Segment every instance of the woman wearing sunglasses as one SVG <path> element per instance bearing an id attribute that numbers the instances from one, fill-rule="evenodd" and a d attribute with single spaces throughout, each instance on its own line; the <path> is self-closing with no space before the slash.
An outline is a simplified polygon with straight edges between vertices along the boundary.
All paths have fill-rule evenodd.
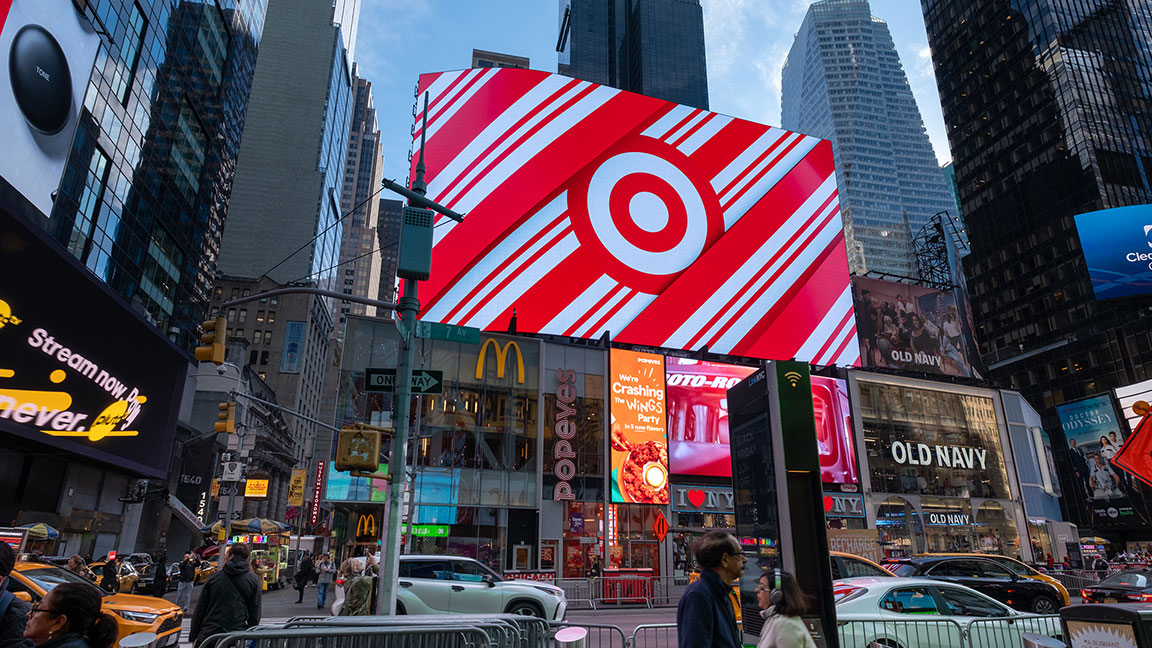
<path id="1" fill-rule="evenodd" d="M 779 583 L 775 589 L 772 586 L 772 574 L 766 573 L 760 577 L 756 591 L 757 600 L 764 623 L 756 648 L 815 648 L 815 645 L 801 617 L 806 610 L 804 597 L 791 573 L 782 571 L 778 573 Z"/>
<path id="2" fill-rule="evenodd" d="M 31 639 L 37 648 L 112 648 L 118 636 L 118 625 L 115 618 L 101 610 L 101 597 L 98 589 L 78 582 L 56 585 L 36 606 L 29 610 L 24 637 Z"/>

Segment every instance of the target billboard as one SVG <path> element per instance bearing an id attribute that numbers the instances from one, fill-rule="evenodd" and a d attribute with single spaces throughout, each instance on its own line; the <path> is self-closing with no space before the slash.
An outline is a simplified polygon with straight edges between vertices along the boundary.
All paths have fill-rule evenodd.
<path id="1" fill-rule="evenodd" d="M 831 147 L 825 140 L 557 75 L 532 70 L 489 68 L 421 75 L 418 88 L 429 95 L 425 159 L 429 198 L 466 215 L 463 224 L 441 218 L 436 223 L 431 278 L 420 285 L 422 319 L 491 330 L 506 330 L 515 312 L 516 331 L 593 338 L 607 332 L 618 342 L 767 358 L 793 358 L 824 365 L 858 365 L 859 353 Z M 412 174 L 419 156 L 423 100 L 416 114 Z"/>

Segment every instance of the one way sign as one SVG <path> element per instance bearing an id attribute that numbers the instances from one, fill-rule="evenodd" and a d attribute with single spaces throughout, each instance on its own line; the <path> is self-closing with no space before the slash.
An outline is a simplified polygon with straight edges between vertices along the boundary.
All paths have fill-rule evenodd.
<path id="1" fill-rule="evenodd" d="M 412 374 L 412 394 L 443 394 L 443 372 L 436 370 L 414 370 Z M 395 391 L 396 369 L 388 368 L 367 368 L 365 379 L 365 391 L 373 392 L 390 391 Z"/>

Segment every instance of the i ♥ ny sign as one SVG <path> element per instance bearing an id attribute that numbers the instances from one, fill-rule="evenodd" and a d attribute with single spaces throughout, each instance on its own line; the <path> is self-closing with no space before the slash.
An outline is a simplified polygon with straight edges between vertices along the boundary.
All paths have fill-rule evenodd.
<path id="1" fill-rule="evenodd" d="M 732 489 L 724 488 L 697 486 L 672 486 L 673 496 L 672 500 L 673 510 L 686 512 L 703 511 L 723 513 L 730 513 L 734 511 L 734 497 Z"/>

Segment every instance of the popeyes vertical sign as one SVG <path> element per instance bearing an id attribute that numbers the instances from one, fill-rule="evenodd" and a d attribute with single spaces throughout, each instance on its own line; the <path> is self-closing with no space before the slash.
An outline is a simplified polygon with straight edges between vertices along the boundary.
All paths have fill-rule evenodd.
<path id="1" fill-rule="evenodd" d="M 559 501 L 575 499 L 569 480 L 576 476 L 575 455 L 571 441 L 576 432 L 575 417 L 575 407 L 576 389 L 575 380 L 576 372 L 571 369 L 558 369 L 557 376 L 555 419 L 555 439 L 553 445 L 554 473 L 558 481 L 555 485 L 553 499 Z"/>

